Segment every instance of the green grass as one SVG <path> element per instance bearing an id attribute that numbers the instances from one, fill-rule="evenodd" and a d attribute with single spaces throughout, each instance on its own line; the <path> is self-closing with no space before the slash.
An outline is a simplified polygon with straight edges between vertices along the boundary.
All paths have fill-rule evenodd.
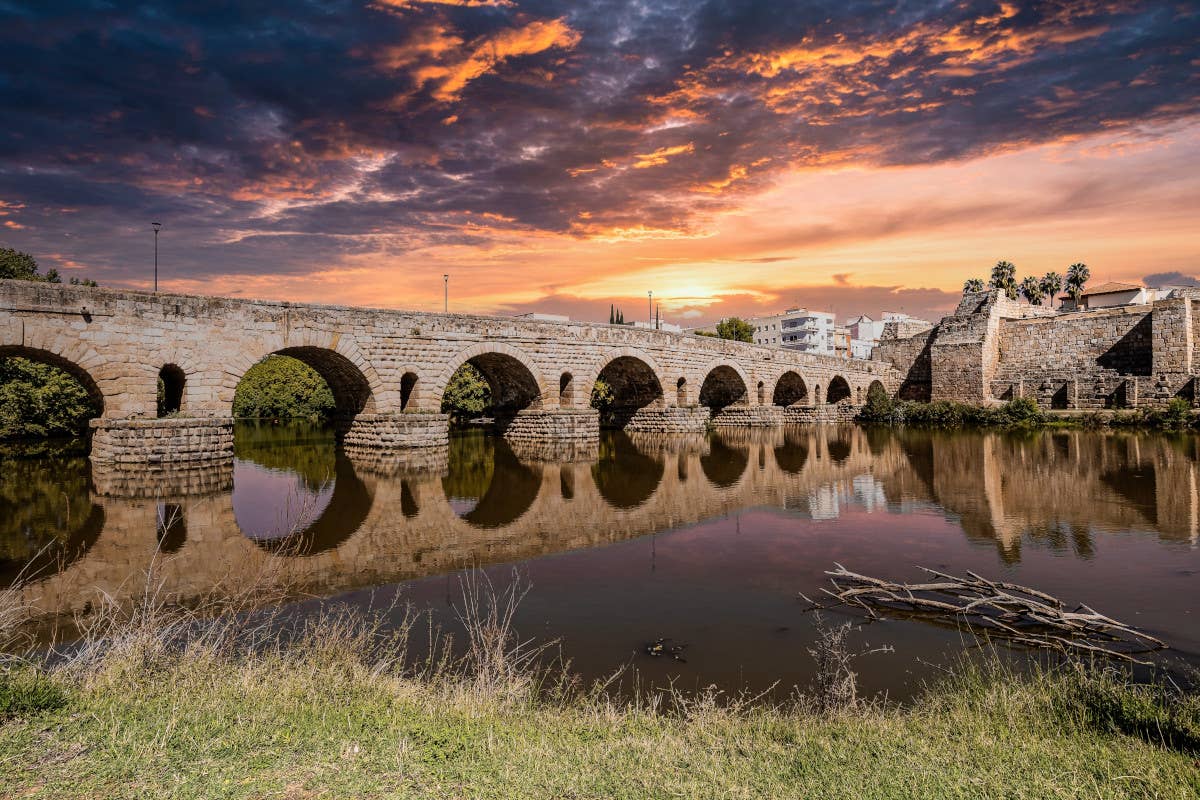
<path id="1" fill-rule="evenodd" d="M 1066 669 L 1021 678 L 997 668 L 965 669 L 906 708 L 872 704 L 833 714 L 817 713 L 809 702 L 773 707 L 719 703 L 715 697 L 634 703 L 610 699 L 602 693 L 560 691 L 503 668 L 488 677 L 454 665 L 414 672 L 397 668 L 393 642 L 337 622 L 316 627 L 294 645 L 252 649 L 222 645 L 217 637 L 175 648 L 135 635 L 38 680 L 55 686 L 56 702 L 30 705 L 0 723 L 0 797 L 92 798 L 321 798 L 325 797 L 636 798 L 891 798 L 1194 798 L 1200 794 L 1200 754 L 1195 749 L 1200 709 L 1195 697 L 1130 684 L 1123 676 Z"/>

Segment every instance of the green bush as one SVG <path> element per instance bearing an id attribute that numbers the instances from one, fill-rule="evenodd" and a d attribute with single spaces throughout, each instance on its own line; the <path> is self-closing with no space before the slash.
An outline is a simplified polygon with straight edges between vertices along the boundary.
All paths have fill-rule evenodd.
<path id="1" fill-rule="evenodd" d="M 100 411 L 80 382 L 60 368 L 18 357 L 0 358 L 0 440 L 80 435 L 86 431 L 88 420 L 100 415 Z"/>
<path id="2" fill-rule="evenodd" d="M 450 415 L 453 422 L 461 423 L 484 413 L 491 405 L 491 389 L 483 374 L 471 363 L 463 363 L 452 376 L 443 395 L 441 403 L 441 412 Z"/>
<path id="3" fill-rule="evenodd" d="M 1041 426 L 1047 423 L 1048 419 L 1040 410 L 1034 400 L 1026 398 L 1017 399 L 998 407 L 988 407 L 944 401 L 928 403 L 890 400 L 882 390 L 876 389 L 875 393 L 869 393 L 867 401 L 859 416 L 859 420 L 868 423 L 906 425 L 914 427 L 949 429 L 967 427 L 992 428 L 1025 428 Z"/>
<path id="4" fill-rule="evenodd" d="M 590 400 L 590 406 L 595 409 L 602 412 L 610 409 L 614 400 L 614 393 L 610 385 L 602 379 L 598 379 L 594 382 Z"/>
<path id="5" fill-rule="evenodd" d="M 66 704 L 67 696 L 62 688 L 40 671 L 30 668 L 18 668 L 0 671 L 0 720 L 16 716 L 57 709 Z"/>
<path id="6" fill-rule="evenodd" d="M 298 360 L 287 356 L 270 355 L 249 369 L 243 377 L 235 392 L 233 411 L 235 417 L 243 418 L 292 419 L 328 419 L 333 415 L 336 406 L 334 397 L 327 383 L 315 370 Z"/>

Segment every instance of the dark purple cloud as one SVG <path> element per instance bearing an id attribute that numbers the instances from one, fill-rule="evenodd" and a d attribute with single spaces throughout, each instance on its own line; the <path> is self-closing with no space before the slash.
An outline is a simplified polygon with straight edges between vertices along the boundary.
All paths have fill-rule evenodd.
<path id="1" fill-rule="evenodd" d="M 148 244 L 147 221 L 162 218 L 179 247 L 177 267 L 190 275 L 301 273 L 356 253 L 488 241 L 477 220 L 491 227 L 585 235 L 612 227 L 688 228 L 789 168 L 833 163 L 924 164 L 1196 114 L 1199 13 L 1194 4 L 1087 0 L 1005 5 L 992 2 L 844 2 L 540 0 L 468 7 L 420 2 L 109 3 L 96 1 L 0 5 L 0 200 L 13 209 L 0 233 L 5 244 L 88 263 L 107 281 L 125 280 Z"/>

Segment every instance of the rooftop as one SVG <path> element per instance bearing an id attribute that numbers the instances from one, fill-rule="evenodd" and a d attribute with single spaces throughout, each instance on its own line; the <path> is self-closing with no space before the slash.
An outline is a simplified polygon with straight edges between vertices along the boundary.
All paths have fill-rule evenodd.
<path id="1" fill-rule="evenodd" d="M 1106 294 L 1121 293 L 1140 290 L 1146 288 L 1140 285 L 1116 282 L 1107 282 L 1088 289 L 1082 292 L 1082 296 L 1089 296 Z"/>

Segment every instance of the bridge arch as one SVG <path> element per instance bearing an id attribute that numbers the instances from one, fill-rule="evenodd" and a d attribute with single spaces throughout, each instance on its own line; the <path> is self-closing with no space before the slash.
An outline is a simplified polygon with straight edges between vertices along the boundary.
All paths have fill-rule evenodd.
<path id="1" fill-rule="evenodd" d="M 835 375 L 829 382 L 826 395 L 826 403 L 831 404 L 843 403 L 852 401 L 852 393 L 849 382 L 842 375 Z"/>
<path id="2" fill-rule="evenodd" d="M 57 368 L 68 374 L 83 387 L 96 411 L 96 416 L 103 416 L 105 409 L 105 397 L 99 383 L 84 365 L 82 359 L 77 360 L 50 350 L 20 345 L 0 345 L 0 358 L 18 357 Z"/>
<path id="3" fill-rule="evenodd" d="M 772 398 L 773 405 L 786 407 L 807 404 L 809 400 L 809 392 L 808 387 L 802 376 L 794 370 L 789 370 L 779 377 L 775 385 Z"/>
<path id="4" fill-rule="evenodd" d="M 643 408 L 662 408 L 665 404 L 663 373 L 656 361 L 649 354 L 630 348 L 620 348 L 606 352 L 596 367 L 595 372 L 584 387 L 588 400 L 596 382 L 602 380 L 608 385 L 612 393 L 612 400 L 605 412 L 606 425 L 622 426 L 634 413 Z"/>
<path id="5" fill-rule="evenodd" d="M 439 405 L 453 375 L 462 366 L 469 363 L 479 371 L 487 382 L 491 391 L 492 413 L 502 416 L 511 416 L 524 409 L 541 409 L 546 391 L 546 383 L 538 368 L 528 356 L 514 346 L 495 342 L 480 342 L 458 353 L 448 360 L 446 370 L 439 376 L 432 393 L 437 398 Z"/>
<path id="6" fill-rule="evenodd" d="M 297 359 L 317 372 L 328 385 L 334 398 L 336 414 L 345 419 L 364 413 L 375 413 L 380 396 L 384 394 L 383 385 L 375 371 L 355 344 L 346 338 L 330 333 L 300 337 L 300 343 L 290 344 L 280 338 L 271 341 L 255 356 L 248 356 L 240 360 L 235 371 L 226 373 L 223 383 L 225 406 L 231 408 L 238 386 L 249 369 L 271 355 L 285 356 Z"/>
<path id="7" fill-rule="evenodd" d="M 699 402 L 716 412 L 730 406 L 749 406 L 749 387 L 752 385 L 746 374 L 740 367 L 724 362 L 717 362 L 706 370 L 699 394 Z"/>

